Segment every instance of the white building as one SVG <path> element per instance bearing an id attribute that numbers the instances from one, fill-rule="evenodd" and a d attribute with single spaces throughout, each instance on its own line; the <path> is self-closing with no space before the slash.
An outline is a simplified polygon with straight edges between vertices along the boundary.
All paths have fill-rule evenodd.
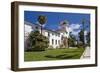
<path id="1" fill-rule="evenodd" d="M 68 28 L 69 27 L 65 26 L 65 29 L 60 29 L 56 31 L 45 29 L 42 30 L 42 34 L 47 37 L 49 38 L 49 47 L 47 48 L 52 47 L 56 49 L 57 48 L 61 48 L 59 47 L 65 43 L 63 42 L 66 42 L 66 46 L 64 47 L 68 47 L 68 41 L 69 33 Z M 25 47 L 27 47 L 27 43 L 29 42 L 26 42 L 27 39 L 29 34 L 33 31 L 33 33 L 35 29 L 36 31 L 37 26 L 39 30 L 41 33 L 40 26 L 39 25 L 30 23 L 31 22 L 26 22 L 25 20 L 24 25 L 25 33 L 24 31 L 25 35 L 24 36 L 25 40 Z"/>

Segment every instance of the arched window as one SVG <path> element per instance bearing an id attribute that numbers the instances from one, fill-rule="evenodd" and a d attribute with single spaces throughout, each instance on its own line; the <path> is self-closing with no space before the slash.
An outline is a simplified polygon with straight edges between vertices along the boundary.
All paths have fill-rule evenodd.
<path id="1" fill-rule="evenodd" d="M 55 40 L 56 45 L 57 44 L 57 40 Z"/>

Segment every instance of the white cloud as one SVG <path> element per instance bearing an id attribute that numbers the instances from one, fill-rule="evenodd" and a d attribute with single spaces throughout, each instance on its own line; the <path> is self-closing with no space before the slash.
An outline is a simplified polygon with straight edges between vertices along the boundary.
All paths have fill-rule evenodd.
<path id="1" fill-rule="evenodd" d="M 69 27 L 69 32 L 72 32 L 73 30 L 73 29 Z"/>
<path id="2" fill-rule="evenodd" d="M 81 25 L 82 24 L 72 24 L 71 23 L 70 28 L 74 30 L 75 29 L 79 29 Z"/>
<path id="3" fill-rule="evenodd" d="M 69 26 L 69 32 L 72 32 L 73 35 L 77 35 L 80 31 L 81 30 L 77 30 L 81 27 L 81 24 L 72 24 L 70 25 Z M 75 31 L 76 30 L 78 31 Z"/>
<path id="4" fill-rule="evenodd" d="M 79 30 L 77 31 L 73 31 L 72 34 L 75 35 L 79 35 L 77 34 L 81 31 Z"/>

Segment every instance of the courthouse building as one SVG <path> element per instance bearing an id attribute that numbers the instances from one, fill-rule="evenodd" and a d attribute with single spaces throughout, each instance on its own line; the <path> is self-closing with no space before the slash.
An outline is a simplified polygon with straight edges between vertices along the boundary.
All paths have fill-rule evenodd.
<path id="1" fill-rule="evenodd" d="M 51 47 L 55 49 L 57 48 L 64 47 L 62 48 L 67 48 L 68 46 L 68 39 L 69 35 L 68 24 L 65 24 L 60 26 L 59 24 L 60 29 L 56 30 L 52 30 L 44 28 L 43 27 L 42 34 L 43 35 L 47 37 L 48 37 L 49 41 L 49 47 L 47 48 Z M 24 23 L 24 37 L 25 41 L 24 39 L 25 44 L 25 48 L 27 48 L 27 41 L 25 40 L 27 40 L 30 33 L 35 31 L 38 26 L 38 30 L 41 32 L 40 28 L 41 30 L 40 25 L 31 23 L 26 21 Z M 62 21 L 61 23 L 63 23 Z"/>

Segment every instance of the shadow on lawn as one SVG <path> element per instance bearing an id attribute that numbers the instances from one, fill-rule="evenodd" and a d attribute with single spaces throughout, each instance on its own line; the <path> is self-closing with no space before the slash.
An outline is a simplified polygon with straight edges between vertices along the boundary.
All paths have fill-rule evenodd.
<path id="1" fill-rule="evenodd" d="M 73 50 L 75 51 L 66 51 L 62 53 L 69 53 L 78 52 L 82 52 L 79 50 L 80 51 L 76 50 L 78 51 Z"/>
<path id="2" fill-rule="evenodd" d="M 54 55 L 47 55 L 44 57 L 50 58 L 63 59 L 68 59 L 73 58 L 79 55 L 77 54 L 70 55 L 66 54 L 61 54 L 63 55 L 52 56 Z"/>

